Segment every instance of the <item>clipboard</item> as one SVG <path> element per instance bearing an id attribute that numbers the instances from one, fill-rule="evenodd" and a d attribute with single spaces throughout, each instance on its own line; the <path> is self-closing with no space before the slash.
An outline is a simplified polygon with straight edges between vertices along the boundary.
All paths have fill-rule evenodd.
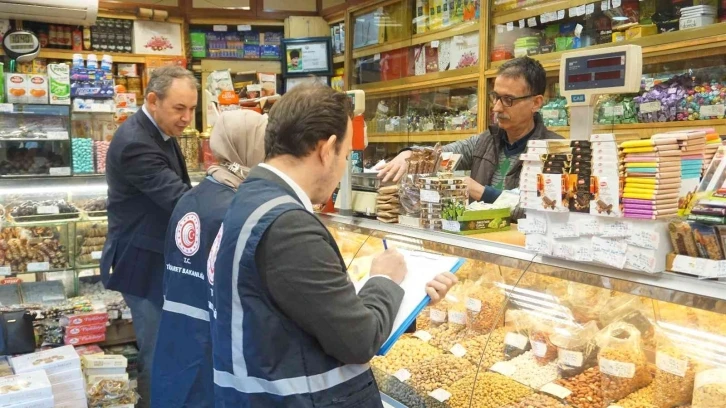
<path id="1" fill-rule="evenodd" d="M 404 289 L 405 293 L 403 300 L 394 321 L 392 332 L 376 354 L 381 356 L 385 355 L 413 322 L 430 301 L 429 297 L 425 292 L 425 285 L 440 273 L 448 271 L 455 274 L 465 262 L 464 258 L 441 255 L 427 252 L 407 250 L 396 248 L 405 258 L 408 270 L 408 274 L 400 286 Z M 367 277 L 354 284 L 357 293 L 371 277 Z"/>

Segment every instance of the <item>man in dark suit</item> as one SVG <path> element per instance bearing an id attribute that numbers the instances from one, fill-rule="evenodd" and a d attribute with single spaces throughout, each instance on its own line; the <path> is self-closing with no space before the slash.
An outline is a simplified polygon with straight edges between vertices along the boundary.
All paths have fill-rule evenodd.
<path id="1" fill-rule="evenodd" d="M 138 389 L 142 399 L 139 406 L 147 407 L 149 403 L 150 375 L 163 298 L 164 252 L 165 233 L 174 207 L 183 194 L 191 188 L 190 181 L 180 148 L 174 137 L 179 137 L 191 121 L 197 104 L 197 82 L 192 73 L 178 66 L 169 66 L 154 70 L 147 86 L 144 106 L 116 130 L 107 155 L 106 174 L 108 187 L 108 235 L 103 251 L 101 270 L 107 289 L 120 291 L 131 311 L 139 349 L 138 372 Z"/>
<path id="2" fill-rule="evenodd" d="M 369 280 L 357 293 L 346 272 L 346 266 L 335 240 L 313 212 L 312 204 L 326 202 L 344 173 L 352 146 L 351 106 L 347 96 L 321 84 L 297 86 L 281 98 L 270 111 L 265 140 L 266 162 L 254 168 L 236 194 L 213 244 L 207 265 L 207 280 L 212 286 L 210 320 L 212 330 L 215 397 L 216 407 L 252 407 L 299 408 L 325 406 L 346 407 L 382 407 L 381 398 L 368 363 L 389 336 L 404 293 L 399 285 L 408 272 L 403 256 L 394 249 L 385 250 L 372 261 Z M 434 302 L 443 298 L 456 279 L 451 273 L 444 272 L 428 283 L 427 292 Z"/>

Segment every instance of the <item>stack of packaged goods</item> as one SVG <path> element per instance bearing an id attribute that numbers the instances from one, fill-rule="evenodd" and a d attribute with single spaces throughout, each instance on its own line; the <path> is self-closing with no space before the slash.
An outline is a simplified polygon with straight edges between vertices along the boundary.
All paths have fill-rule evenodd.
<path id="1" fill-rule="evenodd" d="M 622 142 L 638 140 L 638 135 L 618 134 L 593 134 L 590 139 L 593 155 L 592 164 L 591 197 L 590 214 L 617 217 L 622 215 L 620 198 L 621 192 L 621 180 L 625 175 L 624 169 L 621 165 L 620 151 L 617 146 Z"/>
<path id="2" fill-rule="evenodd" d="M 420 219 L 421 226 L 428 229 L 440 230 L 442 226 L 442 222 L 445 218 L 443 214 L 462 215 L 468 203 L 468 191 L 463 177 L 453 177 L 450 172 L 436 177 L 420 177 L 417 182 L 420 189 L 421 210 Z"/>
<path id="3" fill-rule="evenodd" d="M 137 363 L 138 361 L 138 349 L 132 344 L 127 344 L 125 345 L 108 347 L 103 350 L 106 355 L 119 355 L 125 357 L 127 361 L 127 366 L 126 371 L 129 375 L 129 378 L 132 384 L 134 383 L 138 375 Z"/>
<path id="4" fill-rule="evenodd" d="M 674 135 L 669 138 L 655 137 L 647 140 L 629 141 L 619 144 L 624 155 L 625 183 L 623 192 L 624 216 L 628 218 L 655 219 L 678 215 L 678 200 L 681 184 L 681 152 L 679 144 Z"/>
<path id="5" fill-rule="evenodd" d="M 60 325 L 65 328 L 64 344 L 77 346 L 86 344 L 99 343 L 105 341 L 106 337 L 106 327 L 109 320 L 107 312 L 95 312 L 89 313 L 73 315 L 67 315 L 60 318 Z"/>
<path id="6" fill-rule="evenodd" d="M 55 408 L 82 408 L 87 406 L 84 381 L 79 356 L 71 345 L 11 358 L 10 362 L 16 374 L 21 374 L 40 371 L 46 374 L 51 386 Z"/>
<path id="7" fill-rule="evenodd" d="M 570 164 L 564 156 L 571 154 L 570 142 L 559 140 L 529 140 L 527 147 L 527 151 L 519 157 L 524 162 L 520 178 L 520 207 L 531 209 L 542 209 L 543 205 L 551 208 L 551 201 L 555 202 L 555 207 L 563 210 L 561 193 L 556 193 L 556 197 L 551 200 L 545 197 L 540 198 L 540 190 L 543 174 L 557 172 L 561 174 L 567 173 L 564 169 L 569 170 Z M 560 192 L 565 188 L 560 179 Z M 548 156 L 553 158 L 548 160 Z M 549 167 L 545 164 L 549 162 Z"/>
<path id="8" fill-rule="evenodd" d="M 133 407 L 138 400 L 138 396 L 133 390 L 129 380 L 129 376 L 127 372 L 128 361 L 123 355 L 110 355 L 96 354 L 94 355 L 83 355 L 82 360 L 83 368 L 88 386 L 88 394 L 89 402 L 92 407 L 101 406 L 111 406 L 119 408 Z"/>
<path id="9" fill-rule="evenodd" d="M 722 143 L 721 139 L 718 133 L 712 128 L 703 129 L 706 133 L 706 144 L 704 154 L 702 173 L 704 173 L 710 164 L 719 147 Z"/>
<path id="10" fill-rule="evenodd" d="M 396 184 L 391 186 L 384 186 L 379 188 L 376 200 L 376 216 L 379 221 L 387 223 L 397 223 L 399 214 L 401 214 L 401 206 L 399 198 L 398 187 Z"/>
<path id="11" fill-rule="evenodd" d="M 120 381 L 128 383 L 129 379 L 128 373 L 126 372 L 128 364 L 126 357 L 119 355 L 114 355 L 94 354 L 92 355 L 86 355 L 82 356 L 82 364 L 87 383 L 90 385 L 102 380 L 109 380 Z"/>
<path id="12" fill-rule="evenodd" d="M 570 142 L 571 150 L 571 165 L 568 186 L 568 207 L 571 212 L 590 213 L 591 193 L 592 163 L 594 150 L 590 141 L 582 141 L 576 140 Z"/>
<path id="13" fill-rule="evenodd" d="M 53 392 L 47 375 L 42 371 L 34 371 L 0 378 L 0 405 L 4 408 L 25 408 L 29 407 L 38 408 L 54 408 L 54 402 Z"/>
<path id="14" fill-rule="evenodd" d="M 684 211 L 688 205 L 690 198 L 697 189 L 700 183 L 700 179 L 703 166 L 706 143 L 706 132 L 702 130 L 689 130 L 691 131 L 671 132 L 661 135 L 654 135 L 653 138 L 666 139 L 671 139 L 674 135 L 678 142 L 681 152 L 681 185 L 678 206 L 680 212 Z"/>

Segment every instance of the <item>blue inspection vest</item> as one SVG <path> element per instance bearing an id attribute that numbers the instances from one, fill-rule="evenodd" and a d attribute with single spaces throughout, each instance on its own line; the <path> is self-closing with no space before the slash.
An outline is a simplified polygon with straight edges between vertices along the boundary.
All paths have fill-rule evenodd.
<path id="1" fill-rule="evenodd" d="M 215 317 L 212 323 L 215 395 L 216 408 L 282 408 L 337 407 L 355 408 L 382 407 L 380 394 L 368 365 L 346 365 L 325 353 L 317 340 L 305 332 L 279 309 L 261 280 L 255 261 L 256 249 L 266 230 L 281 215 L 289 211 L 305 211 L 300 202 L 277 183 L 260 178 L 249 178 L 240 187 L 224 219 L 218 252 L 213 248 L 210 254 L 210 263 L 214 262 L 214 292 L 213 305 Z M 297 257 L 307 255 L 295 253 L 282 253 L 278 256 Z M 308 217 L 312 215 L 301 212 L 301 216 Z"/>
<path id="2" fill-rule="evenodd" d="M 209 306 L 211 285 L 206 274 L 208 257 L 213 242 L 219 231 L 224 215 L 234 196 L 234 190 L 208 176 L 199 185 L 188 192 L 180 199 L 173 212 L 167 233 L 165 247 L 164 300 L 152 371 L 151 406 L 155 408 L 205 408 L 214 406 L 214 394 L 210 322 Z"/>

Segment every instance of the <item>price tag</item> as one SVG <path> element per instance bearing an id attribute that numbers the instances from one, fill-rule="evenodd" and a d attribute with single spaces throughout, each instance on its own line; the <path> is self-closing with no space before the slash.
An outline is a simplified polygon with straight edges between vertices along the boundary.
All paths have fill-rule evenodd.
<path id="1" fill-rule="evenodd" d="M 531 343 L 533 352 L 533 354 L 537 357 L 544 358 L 547 352 L 547 344 L 543 342 L 532 341 Z"/>
<path id="2" fill-rule="evenodd" d="M 621 0 L 612 0 L 611 2 L 612 8 L 616 8 L 621 6 Z"/>
<path id="3" fill-rule="evenodd" d="M 626 260 L 627 243 L 622 240 L 599 238 L 601 237 L 592 237 L 592 257 L 594 261 L 620 269 L 624 268 Z"/>
<path id="4" fill-rule="evenodd" d="M 0 269 L 0 275 L 7 276 L 7 275 L 11 275 L 12 271 L 10 266 L 1 266 Z"/>
<path id="5" fill-rule="evenodd" d="M 213 31 L 218 32 L 226 32 L 227 30 L 227 25 L 213 25 Z"/>
<path id="6" fill-rule="evenodd" d="M 709 370 L 703 371 L 696 375 L 695 380 L 694 389 L 698 390 L 700 388 L 707 385 L 716 384 L 722 384 L 726 382 L 726 369 L 713 369 Z"/>
<path id="7" fill-rule="evenodd" d="M 389 123 L 387 123 L 384 128 L 385 132 L 393 132 L 394 128 L 394 125 Z"/>
<path id="8" fill-rule="evenodd" d="M 726 109 L 724 104 L 717 104 L 715 105 L 701 106 L 699 111 L 701 116 L 724 116 Z"/>
<path id="9" fill-rule="evenodd" d="M 586 6 L 584 5 L 582 5 L 577 7 L 577 14 L 578 16 L 582 16 L 585 15 L 586 11 Z"/>
<path id="10" fill-rule="evenodd" d="M 528 213 L 527 218 L 519 221 L 520 224 L 522 221 L 526 221 L 524 224 L 524 231 L 518 227 L 519 231 L 528 234 L 545 234 L 547 229 L 547 220 L 546 218 L 534 213 Z"/>
<path id="11" fill-rule="evenodd" d="M 50 131 L 48 132 L 47 133 L 47 140 L 68 140 L 69 136 L 68 132 L 66 131 Z"/>
<path id="12" fill-rule="evenodd" d="M 460 232 L 461 225 L 458 221 L 448 220 L 442 220 L 442 229 L 449 232 Z"/>
<path id="13" fill-rule="evenodd" d="M 550 383 L 543 386 L 540 391 L 554 396 L 558 398 L 562 399 L 566 398 L 573 393 L 568 389 L 559 385 L 552 383 Z"/>
<path id="14" fill-rule="evenodd" d="M 454 36 L 452 41 L 453 41 L 454 44 L 466 44 L 466 42 L 464 36 L 458 35 L 456 36 Z"/>
<path id="15" fill-rule="evenodd" d="M 424 342 L 428 343 L 432 338 L 432 335 L 428 332 L 424 330 L 418 330 L 420 331 L 416 331 L 413 335 L 414 337 L 418 338 Z"/>
<path id="16" fill-rule="evenodd" d="M 598 235 L 600 228 L 600 223 L 596 217 L 590 217 L 583 222 L 581 228 L 579 229 L 580 235 Z"/>
<path id="17" fill-rule="evenodd" d="M 449 350 L 454 356 L 460 358 L 466 355 L 467 351 L 466 350 L 461 344 L 457 343 Z"/>
<path id="18" fill-rule="evenodd" d="M 520 19 L 519 22 L 519 28 L 526 28 L 526 23 L 525 19 Z"/>
<path id="19" fill-rule="evenodd" d="M 525 238 L 525 248 L 529 251 L 544 255 L 552 255 L 552 250 L 550 242 L 546 236 L 538 234 L 528 234 Z"/>
<path id="20" fill-rule="evenodd" d="M 622 222 L 607 222 L 599 225 L 601 226 L 600 234 L 602 237 L 613 238 L 623 238 L 631 236 L 630 229 L 630 223 Z"/>
<path id="21" fill-rule="evenodd" d="M 439 203 L 441 198 L 439 192 L 434 190 L 427 190 L 424 189 L 420 190 L 420 201 L 423 202 L 435 203 Z"/>
<path id="22" fill-rule="evenodd" d="M 428 395 L 437 400 L 440 402 L 444 402 L 451 398 L 451 393 L 441 388 L 439 388 L 429 393 Z"/>
<path id="23" fill-rule="evenodd" d="M 529 341 L 528 337 L 521 334 L 512 332 L 509 332 L 505 335 L 504 344 L 524 351 Z"/>
<path id="24" fill-rule="evenodd" d="M 34 262 L 32 263 L 28 263 L 27 266 L 27 271 L 30 272 L 42 272 L 50 270 L 50 266 L 49 262 Z"/>
<path id="25" fill-rule="evenodd" d="M 237 25 L 237 31 L 251 31 L 251 25 Z"/>
<path id="26" fill-rule="evenodd" d="M 613 116 L 623 116 L 624 114 L 624 108 L 622 105 L 618 105 L 613 107 Z"/>
<path id="27" fill-rule="evenodd" d="M 482 301 L 478 299 L 473 298 L 469 298 L 467 297 L 465 301 L 467 310 L 477 313 L 481 312 L 482 306 Z"/>
<path id="28" fill-rule="evenodd" d="M 613 117 L 613 107 L 611 106 L 605 106 L 607 107 L 603 107 L 603 116 L 608 117 Z"/>
<path id="29" fill-rule="evenodd" d="M 548 23 L 550 21 L 548 13 L 546 13 L 541 15 L 540 16 L 540 20 L 542 24 Z"/>
<path id="30" fill-rule="evenodd" d="M 536 17 L 532 17 L 528 19 L 527 22 L 528 27 L 533 27 L 537 26 L 537 22 Z"/>
<path id="31" fill-rule="evenodd" d="M 588 15 L 593 14 L 595 10 L 595 6 L 594 3 L 591 3 L 586 5 L 586 9 L 585 14 Z"/>
<path id="32" fill-rule="evenodd" d="M 496 27 L 498 35 L 499 34 L 500 34 L 504 33 L 505 27 L 506 26 L 501 25 L 497 25 Z"/>
<path id="33" fill-rule="evenodd" d="M 490 371 L 498 373 L 508 377 L 511 377 L 516 371 L 516 367 L 509 362 L 498 362 L 493 365 L 490 369 Z"/>
<path id="34" fill-rule="evenodd" d="M 130 309 L 126 308 L 121 311 L 121 318 L 125 320 L 131 320 L 132 318 L 131 312 Z"/>
<path id="35" fill-rule="evenodd" d="M 573 7 L 569 9 L 568 13 L 571 18 L 577 16 L 577 7 Z"/>
<path id="36" fill-rule="evenodd" d="M 59 207 L 57 206 L 39 206 L 36 208 L 37 214 L 42 215 L 52 215 L 59 214 Z"/>
<path id="37" fill-rule="evenodd" d="M 49 168 L 49 175 L 54 176 L 69 176 L 71 175 L 71 171 L 70 167 L 53 167 Z"/>
<path id="38" fill-rule="evenodd" d="M 506 26 L 507 31 L 513 31 L 514 29 L 514 23 L 512 22 L 508 22 L 507 21 Z"/>
<path id="39" fill-rule="evenodd" d="M 599 364 L 600 369 L 601 373 L 617 377 L 624 378 L 632 378 L 635 376 L 635 372 L 636 368 L 634 363 L 622 362 L 601 358 Z"/>
<path id="40" fill-rule="evenodd" d="M 430 48 L 434 48 L 434 49 L 439 47 L 439 40 L 434 40 L 436 41 L 432 41 L 430 46 L 432 47 Z"/>
<path id="41" fill-rule="evenodd" d="M 110 105 L 98 103 L 95 103 L 91 105 L 91 112 L 96 113 L 111 113 L 112 109 Z"/>
<path id="42" fill-rule="evenodd" d="M 604 11 L 609 10 L 610 6 L 610 1 L 608 0 L 603 0 L 601 4 L 601 10 Z"/>
<path id="43" fill-rule="evenodd" d="M 642 271 L 649 273 L 655 273 L 656 260 L 655 251 L 650 249 L 645 249 L 632 246 L 628 246 L 626 253 L 626 261 L 625 268 Z"/>
<path id="44" fill-rule="evenodd" d="M 648 113 L 657 112 L 661 110 L 661 105 L 660 101 L 656 101 L 652 102 L 644 103 L 640 104 L 640 112 L 643 113 Z"/>
<path id="45" fill-rule="evenodd" d="M 580 352 L 570 350 L 562 349 L 558 349 L 558 358 L 560 362 L 568 366 L 573 367 L 582 367 L 583 363 L 583 354 Z"/>
<path id="46" fill-rule="evenodd" d="M 411 378 L 411 373 L 406 369 L 404 368 L 399 370 L 395 373 L 392 375 L 395 377 L 400 381 L 405 383 L 406 382 Z"/>
<path id="47" fill-rule="evenodd" d="M 680 377 L 685 377 L 687 372 L 688 366 L 688 361 L 675 358 L 665 353 L 657 352 L 656 355 L 656 366 L 661 370 Z"/>
<path id="48" fill-rule="evenodd" d="M 94 251 L 92 252 L 91 253 L 91 259 L 96 260 L 100 260 L 102 257 L 102 251 Z"/>
<path id="49" fill-rule="evenodd" d="M 1 103 L 0 106 L 0 113 L 13 113 L 14 111 L 14 104 L 10 103 Z"/>
<path id="50" fill-rule="evenodd" d="M 466 323 L 466 313 L 457 311 L 450 310 L 448 313 L 448 318 L 450 323 L 458 324 L 461 325 L 465 325 Z"/>
<path id="51" fill-rule="evenodd" d="M 541 113 L 544 119 L 555 120 L 559 119 L 560 115 L 560 111 L 555 109 L 549 109 L 541 111 Z"/>
<path id="52" fill-rule="evenodd" d="M 430 320 L 436 323 L 441 323 L 446 322 L 446 312 L 436 309 L 430 309 L 430 313 L 429 314 Z"/>
<path id="53" fill-rule="evenodd" d="M 552 226 L 552 231 L 554 238 L 574 238 L 580 236 L 577 223 L 573 222 L 567 222 L 565 223 L 558 223 Z"/>

